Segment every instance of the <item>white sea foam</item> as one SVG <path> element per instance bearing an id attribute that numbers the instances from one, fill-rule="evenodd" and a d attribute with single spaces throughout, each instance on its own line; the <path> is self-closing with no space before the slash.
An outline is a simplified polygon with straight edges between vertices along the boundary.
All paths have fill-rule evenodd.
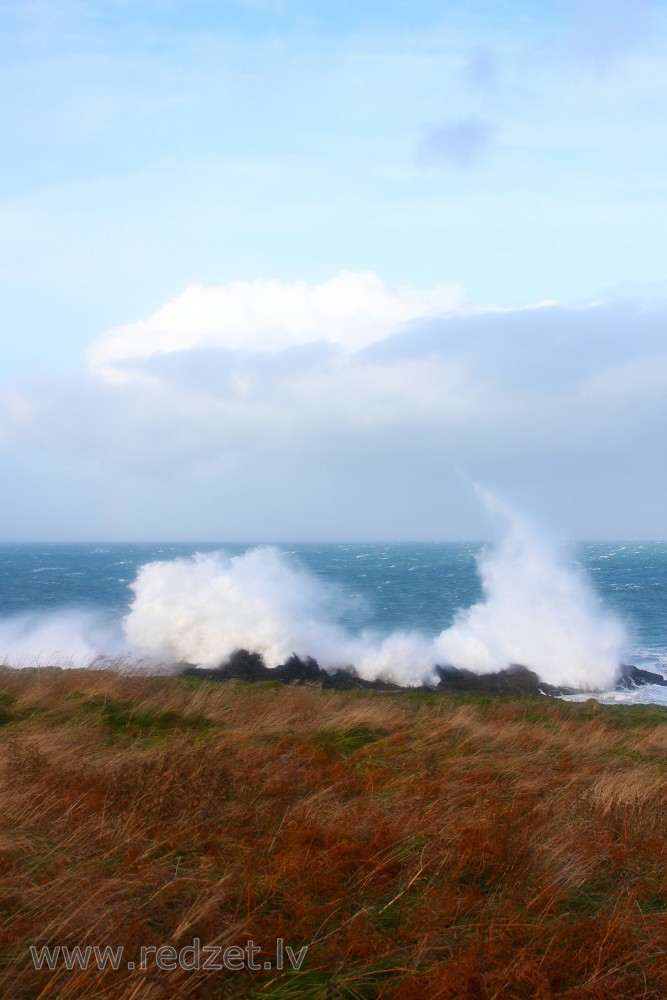
<path id="1" fill-rule="evenodd" d="M 619 704 L 623 705 L 638 704 L 655 704 L 667 707 L 667 687 L 651 684 L 647 684 L 630 690 L 610 691 L 595 694 L 595 699 L 603 704 Z M 584 702 L 590 695 L 585 694 L 563 696 L 563 700 L 575 702 Z"/>

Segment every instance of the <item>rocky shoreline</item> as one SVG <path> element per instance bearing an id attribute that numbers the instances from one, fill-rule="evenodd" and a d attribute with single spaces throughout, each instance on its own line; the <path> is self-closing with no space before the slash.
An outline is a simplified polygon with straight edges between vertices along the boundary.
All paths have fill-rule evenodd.
<path id="1" fill-rule="evenodd" d="M 476 693 L 487 695 L 523 697 L 528 696 L 546 696 L 555 697 L 585 693 L 579 689 L 552 685 L 542 682 L 535 672 L 522 665 L 513 665 L 496 673 L 476 674 L 471 671 L 446 665 L 436 667 L 438 683 L 407 688 L 388 681 L 363 679 L 351 668 L 328 671 L 321 668 L 315 659 L 293 655 L 283 664 L 270 668 L 265 665 L 260 654 L 239 650 L 224 663 L 215 668 L 198 667 L 191 664 L 181 664 L 179 673 L 184 676 L 192 676 L 220 682 L 236 679 L 248 682 L 275 681 L 285 684 L 317 684 L 324 689 L 339 690 L 372 690 L 384 692 L 418 691 L 436 693 Z M 624 665 L 616 686 L 616 690 L 626 690 L 652 684 L 667 686 L 667 680 L 660 675 L 631 665 Z"/>

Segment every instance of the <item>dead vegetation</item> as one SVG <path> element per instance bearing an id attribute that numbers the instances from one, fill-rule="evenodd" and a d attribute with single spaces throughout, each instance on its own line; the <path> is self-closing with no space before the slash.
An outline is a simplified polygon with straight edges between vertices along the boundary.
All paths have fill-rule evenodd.
<path id="1" fill-rule="evenodd" d="M 317 688 L 124 675 L 108 671 L 13 671 L 0 671 L 0 916 L 4 964 L 0 974 L 0 995 L 7 998 L 165 1000 L 254 996 L 271 1000 L 310 998 L 488 1000 L 504 998 L 664 998 L 667 994 L 667 711 L 651 706 L 574 705 L 550 700 L 321 691 Z M 242 945 L 251 939 L 263 948 L 258 961 L 273 961 L 279 936 L 295 950 L 309 946 L 301 970 L 200 971 L 126 968 L 142 946 Z M 125 947 L 121 969 L 34 969 L 28 945 Z"/>

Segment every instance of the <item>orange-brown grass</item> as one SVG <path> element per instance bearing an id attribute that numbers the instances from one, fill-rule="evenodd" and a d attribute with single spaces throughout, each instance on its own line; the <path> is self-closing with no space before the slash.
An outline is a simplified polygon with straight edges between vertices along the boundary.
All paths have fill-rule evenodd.
<path id="1" fill-rule="evenodd" d="M 0 671 L 0 915 L 4 964 L 0 974 L 0 997 L 52 1000 L 113 997 L 135 1000 L 240 997 L 484 1000 L 507 998 L 667 998 L 667 788 L 667 710 L 552 701 L 322 691 L 318 688 L 207 682 L 104 671 L 14 671 L 3 667 Z M 309 947 L 300 970 L 200 971 L 127 968 L 142 946 L 245 945 L 249 939 L 262 946 L 261 962 L 273 960 L 279 936 L 296 951 Z M 34 969 L 28 950 L 29 945 L 125 947 L 121 969 Z"/>

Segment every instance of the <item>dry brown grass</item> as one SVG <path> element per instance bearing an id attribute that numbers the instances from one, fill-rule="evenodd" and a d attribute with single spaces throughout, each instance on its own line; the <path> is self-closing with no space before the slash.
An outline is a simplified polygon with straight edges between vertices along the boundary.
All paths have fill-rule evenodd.
<path id="1" fill-rule="evenodd" d="M 133 1000 L 259 996 L 267 999 L 372 998 L 483 1000 L 506 998 L 667 998 L 667 787 L 667 712 L 653 707 L 610 708 L 548 701 L 324 692 L 308 687 L 224 684 L 96 671 L 1 671 L 0 675 L 0 916 L 4 964 L 0 977 L 0 995 L 10 1000 L 112 997 Z M 272 959 L 276 937 L 308 953 L 299 972 L 158 971 L 125 968 L 142 945 L 245 944 L 250 938 L 265 948 L 260 960 Z M 124 945 L 125 961 L 120 970 L 34 970 L 28 945 Z"/>

